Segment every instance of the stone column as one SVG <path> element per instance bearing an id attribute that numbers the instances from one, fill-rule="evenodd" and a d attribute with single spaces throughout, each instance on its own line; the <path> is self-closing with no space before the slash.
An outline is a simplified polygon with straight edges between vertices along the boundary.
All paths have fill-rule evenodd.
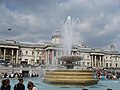
<path id="1" fill-rule="evenodd" d="M 92 56 L 90 56 L 90 63 L 92 67 Z"/>
<path id="2" fill-rule="evenodd" d="M 12 54 L 11 59 L 11 63 L 13 63 L 13 54 L 14 50 L 12 48 Z"/>
<path id="3" fill-rule="evenodd" d="M 103 64 L 103 67 L 105 67 L 105 61 L 103 57 L 102 58 L 103 63 L 102 61 Z"/>
<path id="4" fill-rule="evenodd" d="M 34 63 L 36 63 L 37 59 L 37 53 L 38 55 L 36 48 L 35 50 L 35 56 Z"/>
<path id="5" fill-rule="evenodd" d="M 105 67 L 104 64 L 104 58 L 105 57 L 101 56 L 101 63 L 102 65 L 100 66 Z"/>
<path id="6" fill-rule="evenodd" d="M 99 64 L 100 62 L 99 66 L 102 67 L 101 62 L 101 60 L 102 56 L 98 56 L 100 57 L 100 61 Z"/>
<path id="7" fill-rule="evenodd" d="M 94 66 L 93 59 L 93 54 L 92 57 L 92 66 Z"/>
<path id="8" fill-rule="evenodd" d="M 57 50 L 56 55 L 55 61 L 57 65 L 58 63 L 58 58 L 60 55 L 59 56 L 60 52 L 61 51 Z"/>
<path id="9" fill-rule="evenodd" d="M 59 54 L 59 51 L 57 49 L 56 51 L 56 55 L 58 58 Z"/>
<path id="10" fill-rule="evenodd" d="M 54 52 L 56 51 L 52 50 L 52 64 L 55 64 L 55 60 L 53 59 L 55 59 Z"/>
<path id="11" fill-rule="evenodd" d="M 18 63 L 18 48 L 17 50 L 16 53 L 17 51 L 16 56 L 16 63 Z"/>
<path id="12" fill-rule="evenodd" d="M 44 55 L 45 62 L 44 60 L 45 64 L 47 64 L 47 51 L 45 49 L 44 53 L 45 57 Z"/>
<path id="13" fill-rule="evenodd" d="M 95 68 L 96 66 L 96 54 L 95 56 Z"/>
<path id="14" fill-rule="evenodd" d="M 52 54 L 52 50 L 50 50 L 49 53 L 49 64 L 52 64 L 52 58 L 53 60 Z"/>
<path id="15" fill-rule="evenodd" d="M 46 49 L 46 66 L 48 63 L 48 51 Z"/>
<path id="16" fill-rule="evenodd" d="M 71 50 L 71 55 L 73 55 L 73 52 Z"/>
<path id="17" fill-rule="evenodd" d="M 0 59 L 2 55 L 1 47 L 0 50 Z"/>
<path id="18" fill-rule="evenodd" d="M 0 55 L 1 55 L 1 47 L 0 49 Z M 0 56 L 0 57 L 1 57 L 1 56 Z"/>
<path id="19" fill-rule="evenodd" d="M 48 56 L 47 60 L 47 64 L 49 64 L 49 55 L 50 51 L 48 49 L 47 58 Z"/>
<path id="20" fill-rule="evenodd" d="M 3 59 L 5 60 L 6 50 L 6 48 L 4 48 L 4 55 Z"/>
<path id="21" fill-rule="evenodd" d="M 60 58 L 62 56 L 62 52 L 63 52 L 61 49 L 60 54 Z M 61 64 L 61 61 L 58 60 L 59 64 Z"/>

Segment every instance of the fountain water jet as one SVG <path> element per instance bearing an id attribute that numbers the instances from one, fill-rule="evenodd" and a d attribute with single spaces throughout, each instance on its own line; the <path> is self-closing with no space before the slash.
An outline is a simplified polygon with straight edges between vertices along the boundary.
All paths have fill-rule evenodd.
<path id="1" fill-rule="evenodd" d="M 77 21 L 77 19 L 73 19 L 69 16 L 68 16 L 66 21 L 64 25 L 63 26 L 63 30 L 64 34 L 63 35 L 64 41 L 63 45 L 64 49 L 64 55 L 71 55 L 72 41 L 73 36 L 72 38 L 73 33 L 72 35 L 74 28 L 75 30 L 75 25 Z"/>
<path id="2" fill-rule="evenodd" d="M 45 83 L 54 84 L 70 85 L 72 84 L 75 85 L 92 85 L 97 84 L 99 80 L 98 79 L 94 79 L 93 72 L 94 71 L 86 70 L 74 70 L 73 68 L 75 64 L 76 63 L 72 63 L 74 62 L 82 59 L 80 58 L 82 57 L 78 56 L 71 55 L 72 43 L 72 30 L 74 30 L 77 19 L 75 20 L 76 19 L 71 19 L 70 15 L 69 17 L 68 15 L 67 20 L 63 26 L 63 29 L 65 33 L 64 34 L 64 55 L 59 58 L 59 60 L 63 61 L 64 63 L 65 61 L 65 65 L 67 69 L 65 70 L 47 70 L 43 80 Z"/>

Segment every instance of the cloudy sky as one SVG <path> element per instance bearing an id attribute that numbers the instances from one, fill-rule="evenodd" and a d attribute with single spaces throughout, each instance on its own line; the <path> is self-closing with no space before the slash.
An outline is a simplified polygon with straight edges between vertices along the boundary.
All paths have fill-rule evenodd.
<path id="1" fill-rule="evenodd" d="M 0 0 L 0 39 L 9 39 L 9 38 L 22 42 L 28 42 L 37 43 L 43 41 L 50 41 L 52 36 L 59 26 L 61 26 L 61 22 L 65 22 L 67 17 L 67 16 L 71 16 L 73 18 L 79 18 L 79 23 L 76 30 L 73 31 L 75 36 L 74 37 L 75 42 L 79 43 L 84 42 L 88 44 L 88 46 L 98 48 L 108 48 L 110 44 L 114 43 L 119 51 L 120 49 L 120 0 Z M 11 28 L 11 31 L 8 31 L 8 28 Z"/>

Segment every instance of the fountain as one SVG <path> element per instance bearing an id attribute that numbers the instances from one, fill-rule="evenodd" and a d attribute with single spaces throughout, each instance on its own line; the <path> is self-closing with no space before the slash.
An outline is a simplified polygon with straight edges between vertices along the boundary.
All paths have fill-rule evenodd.
<path id="1" fill-rule="evenodd" d="M 65 63 L 62 64 L 67 68 L 65 69 L 50 70 L 46 70 L 46 73 L 45 73 L 43 81 L 46 83 L 53 84 L 71 85 L 92 85 L 97 84 L 99 80 L 98 79 L 94 79 L 93 71 L 91 70 L 83 70 L 73 69 L 75 65 L 75 62 L 83 59 L 79 56 L 75 55 L 71 55 L 72 41 L 72 30 L 74 30 L 75 26 L 77 20 L 73 19 L 71 19 L 70 15 L 69 17 L 68 15 L 67 20 L 63 26 L 63 28 L 64 32 L 65 32 L 63 36 L 64 36 L 64 55 L 59 58 L 59 60 L 60 60 Z"/>

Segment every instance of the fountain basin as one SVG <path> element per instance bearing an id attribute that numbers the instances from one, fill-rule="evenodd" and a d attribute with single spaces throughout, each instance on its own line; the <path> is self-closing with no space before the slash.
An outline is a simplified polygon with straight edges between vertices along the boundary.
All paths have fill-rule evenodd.
<path id="1" fill-rule="evenodd" d="M 94 79 L 93 72 L 94 71 L 86 70 L 46 70 L 46 72 L 43 80 L 45 83 L 52 84 L 67 85 L 81 85 L 85 86 L 89 85 L 93 85 L 97 84 L 99 80 L 98 79 Z"/>
<path id="2" fill-rule="evenodd" d="M 66 56 L 61 56 L 59 59 L 62 61 L 78 61 L 82 60 L 82 57 L 73 55 L 70 55 Z"/>
<path id="3" fill-rule="evenodd" d="M 73 69 L 74 65 L 75 67 L 75 62 L 78 61 L 82 60 L 82 57 L 74 55 L 69 55 L 65 56 L 62 56 L 58 59 L 66 63 L 62 64 L 62 65 L 66 66 L 67 69 Z"/>

